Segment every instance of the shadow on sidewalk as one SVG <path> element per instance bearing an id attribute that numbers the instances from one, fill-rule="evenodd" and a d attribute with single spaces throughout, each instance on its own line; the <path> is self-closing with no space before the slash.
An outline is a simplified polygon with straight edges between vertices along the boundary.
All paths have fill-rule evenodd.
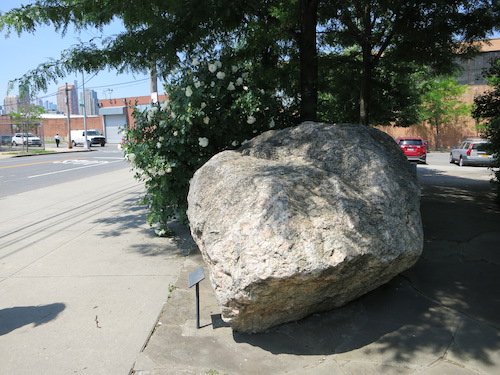
<path id="1" fill-rule="evenodd" d="M 28 306 L 7 308 L 0 310 L 0 336 L 8 333 L 25 325 L 33 323 L 35 327 L 47 323 L 52 320 L 56 319 L 60 312 L 62 312 L 66 307 L 66 305 L 62 303 L 53 303 L 53 304 L 38 306 Z"/>

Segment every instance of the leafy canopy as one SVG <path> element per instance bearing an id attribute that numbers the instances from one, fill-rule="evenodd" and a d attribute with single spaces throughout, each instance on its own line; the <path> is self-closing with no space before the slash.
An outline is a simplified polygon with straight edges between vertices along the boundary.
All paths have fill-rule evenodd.
<path id="1" fill-rule="evenodd" d="M 500 57 L 492 61 L 489 71 L 484 72 L 484 76 L 488 79 L 492 89 L 478 96 L 474 99 L 474 104 L 473 117 L 480 121 L 485 121 L 482 125 L 482 132 L 485 137 L 491 141 L 491 151 L 497 158 L 500 162 Z M 495 180 L 497 188 L 497 201 L 500 205 L 500 170 L 495 171 Z"/>
<path id="2" fill-rule="evenodd" d="M 325 87 L 325 76 L 318 72 L 330 69 L 331 63 L 323 64 L 323 58 L 336 59 L 341 63 L 349 57 L 348 64 L 356 67 L 353 72 L 355 87 L 349 86 L 355 94 L 355 110 L 359 112 L 359 123 L 369 124 L 371 112 L 377 115 L 371 104 L 387 91 L 390 99 L 390 90 L 379 90 L 379 83 L 386 77 L 398 77 L 390 67 L 427 65 L 440 72 L 448 71 L 457 52 L 471 52 L 476 46 L 473 41 L 486 38 L 489 31 L 498 26 L 500 4 L 494 0 L 448 0 L 444 1 L 362 0 L 250 0 L 239 2 L 219 0 L 40 0 L 10 11 L 0 16 L 0 28 L 9 33 L 35 32 L 39 25 L 52 24 L 63 34 L 72 26 L 78 30 L 90 27 L 100 28 L 116 19 L 122 20 L 126 30 L 121 34 L 83 44 L 63 52 L 62 58 L 44 63 L 19 79 L 20 85 L 43 91 L 49 82 L 62 77 L 69 72 L 100 70 L 113 67 L 119 71 L 144 71 L 155 65 L 160 75 L 166 78 L 173 68 L 178 67 L 183 56 L 206 56 L 218 48 L 232 48 L 234 64 L 251 60 L 260 72 L 262 84 L 284 92 L 300 105 L 300 113 L 303 119 L 319 119 L 318 100 L 330 100 L 332 87 Z M 357 53 L 344 54 L 349 50 Z M 327 113 L 319 107 L 321 114 Z"/>

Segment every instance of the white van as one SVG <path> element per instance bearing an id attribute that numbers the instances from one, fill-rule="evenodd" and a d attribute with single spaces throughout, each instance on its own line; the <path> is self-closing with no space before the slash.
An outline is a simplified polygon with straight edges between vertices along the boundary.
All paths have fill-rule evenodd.
<path id="1" fill-rule="evenodd" d="M 106 144 L 106 140 L 99 130 L 93 129 L 88 129 L 87 132 L 87 140 L 89 148 L 93 144 L 100 144 L 103 148 Z M 85 141 L 85 130 L 71 130 L 71 139 L 73 146 L 84 145 Z"/>

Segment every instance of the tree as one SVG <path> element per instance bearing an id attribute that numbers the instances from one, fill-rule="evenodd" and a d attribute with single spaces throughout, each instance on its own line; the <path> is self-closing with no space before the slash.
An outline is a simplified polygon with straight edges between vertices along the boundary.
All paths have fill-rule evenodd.
<path id="1" fill-rule="evenodd" d="M 41 116 L 46 111 L 42 107 L 30 104 L 24 104 L 19 106 L 17 112 L 12 112 L 9 114 L 11 118 L 19 122 L 18 126 L 23 133 L 28 133 L 33 130 L 37 128 L 40 124 Z M 28 152 L 28 141 L 26 136 L 26 152 Z M 23 148 L 24 150 L 24 143 Z"/>
<path id="2" fill-rule="evenodd" d="M 474 104 L 473 117 L 480 121 L 485 121 L 482 125 L 482 132 L 485 137 L 491 141 L 491 151 L 497 158 L 500 158 L 500 57 L 491 62 L 491 66 L 484 74 L 492 88 L 490 91 L 478 96 L 474 100 Z M 497 187 L 497 201 L 500 205 L 500 172 L 498 169 L 495 173 L 495 180 Z"/>
<path id="3" fill-rule="evenodd" d="M 123 1 L 119 0 L 40 0 L 30 5 L 11 10 L 0 17 L 0 28 L 17 32 L 34 32 L 38 25 L 51 23 L 64 34 L 71 24 L 78 29 L 89 27 L 99 28 L 116 18 L 122 19 L 127 31 L 115 37 L 103 40 L 101 46 L 95 41 L 64 52 L 60 59 L 44 63 L 21 78 L 19 82 L 40 89 L 46 88 L 48 81 L 64 76 L 68 72 L 93 71 L 111 67 L 120 70 L 144 70 L 156 63 L 159 74 L 165 77 L 179 64 L 180 55 L 201 57 L 219 47 L 233 49 L 233 59 L 252 60 L 255 68 L 261 75 L 270 78 L 267 84 L 285 92 L 300 104 L 300 119 L 305 120 L 317 120 L 319 91 L 322 78 L 318 74 L 321 62 L 319 54 L 329 50 L 339 53 L 356 46 L 359 52 L 358 100 L 359 123 L 369 124 L 375 79 L 382 60 L 402 63 L 427 64 L 441 72 L 449 69 L 457 52 L 472 52 L 477 46 L 472 42 L 485 38 L 491 29 L 498 26 L 499 4 L 494 0 L 479 0 L 472 2 L 463 0 L 429 1 L 317 0 L 250 0 L 235 3 L 218 0 L 140 0 Z"/>
<path id="4" fill-rule="evenodd" d="M 441 127 L 449 125 L 455 122 L 461 118 L 470 115 L 471 107 L 460 101 L 460 97 L 466 92 L 467 85 L 458 85 L 456 78 L 447 77 L 428 80 L 426 84 L 426 89 L 422 97 L 422 103 L 421 107 L 422 119 L 429 122 L 434 129 L 436 137 L 435 147 L 436 151 L 440 145 L 440 135 Z"/>

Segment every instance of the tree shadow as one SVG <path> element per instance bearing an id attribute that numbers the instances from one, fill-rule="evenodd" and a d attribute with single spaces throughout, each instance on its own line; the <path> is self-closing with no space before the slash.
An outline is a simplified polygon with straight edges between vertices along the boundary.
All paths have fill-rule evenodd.
<path id="1" fill-rule="evenodd" d="M 0 310 L 0 336 L 8 333 L 16 329 L 24 326 L 33 323 L 34 327 L 47 323 L 52 320 L 56 319 L 59 314 L 66 308 L 66 305 L 62 303 L 53 303 L 53 304 L 37 306 L 27 306 L 7 308 Z"/>
<path id="2" fill-rule="evenodd" d="M 100 224 L 102 229 L 98 235 L 101 237 L 118 237 L 131 230 L 134 229 L 143 227 L 141 233 L 149 237 L 154 237 L 155 234 L 153 229 L 144 226 L 146 219 L 146 213 L 145 206 L 139 205 L 137 197 L 127 199 L 112 211 L 111 210 L 109 216 L 95 220 L 93 223 Z"/>

